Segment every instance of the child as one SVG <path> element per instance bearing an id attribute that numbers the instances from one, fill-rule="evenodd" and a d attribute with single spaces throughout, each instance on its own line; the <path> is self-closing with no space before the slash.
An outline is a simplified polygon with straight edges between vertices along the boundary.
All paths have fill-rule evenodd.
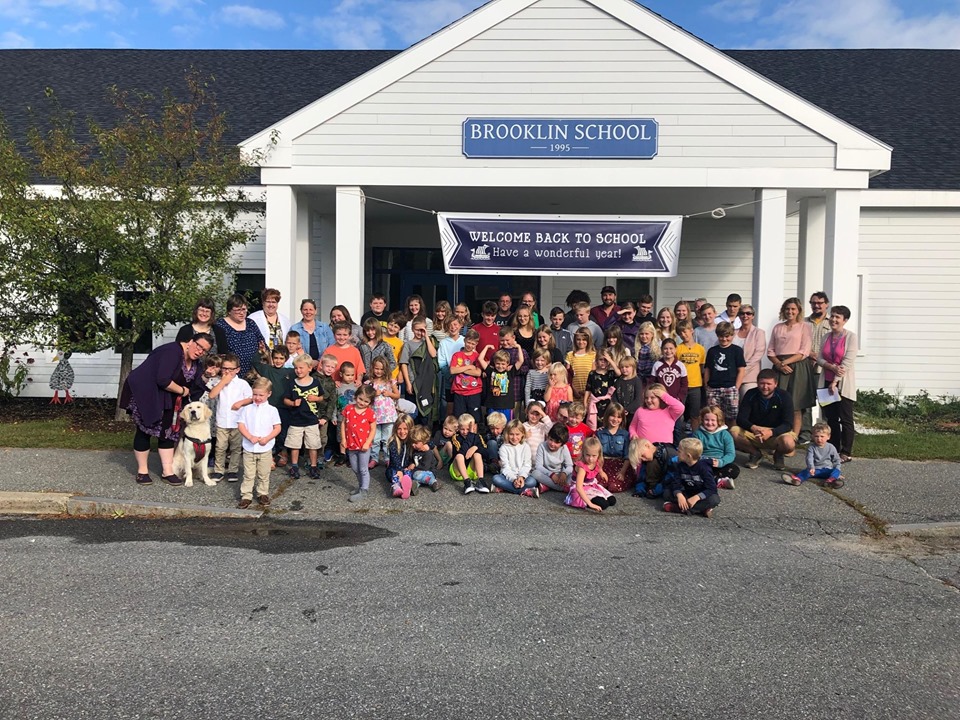
<path id="1" fill-rule="evenodd" d="M 567 416 L 566 423 L 569 436 L 567 444 L 570 451 L 571 457 L 575 463 L 579 460 L 585 440 L 595 434 L 583 421 L 585 413 L 584 405 L 580 402 L 576 401 L 567 406 Z"/>
<path id="2" fill-rule="evenodd" d="M 535 498 L 539 497 L 538 483 L 532 475 L 532 458 L 529 447 L 525 441 L 525 431 L 519 420 L 512 420 L 507 425 L 505 431 L 506 442 L 499 448 L 500 471 L 492 477 L 492 481 L 499 491 L 507 492 Z"/>
<path id="3" fill-rule="evenodd" d="M 569 434 L 566 426 L 560 422 L 552 426 L 548 432 L 546 440 L 541 444 L 536 453 L 533 473 L 534 477 L 540 484 L 538 488 L 540 492 L 550 489 L 562 492 L 568 491 L 573 470 L 573 462 L 567 445 Z"/>
<path id="4" fill-rule="evenodd" d="M 355 380 L 363 376 L 366 371 L 360 352 L 353 341 L 354 337 L 351 323 L 339 322 L 333 325 L 333 330 L 335 342 L 324 351 L 324 355 L 333 355 L 337 361 L 337 368 L 334 374 L 334 379 L 338 386 L 343 382 L 343 367 L 348 364 L 353 367 Z"/>
<path id="5" fill-rule="evenodd" d="M 290 454 L 289 476 L 294 479 L 300 478 L 299 463 L 300 448 L 305 445 L 308 451 L 309 461 L 309 477 L 315 479 L 319 478 L 318 452 L 324 449 L 326 433 L 326 422 L 321 423 L 318 404 L 325 400 L 329 402 L 331 398 L 325 398 L 319 380 L 311 376 L 314 361 L 308 354 L 304 353 L 294 359 L 294 378 L 288 382 L 283 402 L 288 411 L 289 425 L 285 442 Z M 336 364 L 335 358 L 331 358 L 326 361 L 328 369 Z"/>
<path id="6" fill-rule="evenodd" d="M 465 333 L 463 349 L 453 354 L 450 365 L 451 383 L 451 392 L 453 396 L 453 404 L 454 414 L 458 417 L 466 413 L 474 417 L 476 424 L 480 421 L 480 407 L 483 387 L 481 370 L 477 348 L 480 338 L 479 333 L 474 329 L 470 329 Z"/>
<path id="7" fill-rule="evenodd" d="M 321 445 L 319 449 L 318 470 L 324 468 L 324 461 L 327 444 L 332 442 L 330 449 L 331 457 L 333 453 L 333 449 L 338 445 L 334 420 L 336 419 L 338 398 L 337 387 L 333 377 L 337 361 L 335 356 L 324 354 L 317 363 L 317 368 L 314 375 L 320 386 L 322 400 L 316 406 L 316 411 L 321 440 Z"/>
<path id="8" fill-rule="evenodd" d="M 360 322 L 362 326 L 366 327 L 366 320 L 373 319 L 378 322 L 382 329 L 385 329 L 388 322 L 388 314 L 386 310 L 387 300 L 385 296 L 381 293 L 373 293 L 368 303 L 369 310 L 362 316 Z"/>
<path id="9" fill-rule="evenodd" d="M 625 462 L 630 439 L 629 434 L 624 426 L 625 416 L 624 408 L 619 403 L 611 402 L 608 406 L 602 418 L 601 426 L 596 435 L 601 444 L 604 460 L 603 469 L 608 479 L 604 484 L 607 489 L 614 493 L 626 491 L 627 487 L 622 470 Z"/>
<path id="10" fill-rule="evenodd" d="M 560 363 L 553 363 L 548 370 L 549 382 L 544 397 L 546 405 L 545 409 L 549 418 L 556 423 L 559 419 L 559 411 L 561 404 L 573 402 L 573 388 L 568 383 L 568 375 L 566 367 Z"/>
<path id="11" fill-rule="evenodd" d="M 545 439 L 553 423 L 546 415 L 545 411 L 542 405 L 535 401 L 531 401 L 526 408 L 526 414 L 527 420 L 523 423 L 526 434 L 526 442 L 530 447 L 531 453 L 531 457 L 535 458 L 538 449 L 540 445 Z"/>
<path id="12" fill-rule="evenodd" d="M 285 347 L 288 352 L 288 358 L 284 365 L 285 368 L 292 369 L 294 359 L 303 353 L 302 343 L 299 331 L 292 330 L 287 333 L 285 340 Z"/>
<path id="13" fill-rule="evenodd" d="M 695 341 L 703 347 L 705 352 L 717 344 L 718 339 L 716 333 L 717 325 L 715 321 L 716 315 L 716 311 L 713 305 L 709 303 L 705 303 L 699 308 L 698 315 L 700 322 L 699 326 L 695 330 L 694 335 Z"/>
<path id="14" fill-rule="evenodd" d="M 542 326 L 536 331 L 535 340 L 535 350 L 542 350 L 548 354 L 548 365 L 557 362 L 564 362 L 565 354 L 557 347 L 555 337 L 549 326 Z M 571 349 L 572 347 L 572 338 L 571 340 Z M 564 334 L 567 331 L 563 330 Z"/>
<path id="15" fill-rule="evenodd" d="M 681 320 L 677 326 L 682 342 L 677 348 L 677 356 L 686 368 L 688 380 L 688 391 L 684 402 L 685 408 L 684 418 L 691 423 L 691 429 L 695 430 L 699 422 L 699 416 L 701 405 L 702 369 L 706 360 L 706 349 L 695 341 L 693 325 L 690 320 Z"/>
<path id="16" fill-rule="evenodd" d="M 597 438 L 591 437 L 586 439 L 583 446 L 583 458 L 575 463 L 575 485 L 570 488 L 564 502 L 571 507 L 589 509 L 599 513 L 616 504 L 616 498 L 600 483 L 609 481 L 603 469 L 603 455 L 600 442 Z"/>
<path id="17" fill-rule="evenodd" d="M 499 347 L 499 333 L 500 327 L 496 321 L 498 311 L 497 304 L 489 300 L 483 303 L 481 313 L 482 321 L 474 325 L 472 329 L 478 333 L 478 340 L 477 351 L 484 356 L 489 352 L 496 351 Z"/>
<path id="18" fill-rule="evenodd" d="M 633 438 L 630 442 L 627 453 L 627 461 L 622 470 L 623 475 L 622 482 L 630 484 L 628 468 L 632 471 L 635 488 L 633 493 L 635 497 L 659 497 L 663 491 L 662 479 L 666 471 L 669 461 L 676 456 L 676 451 L 673 446 L 665 444 L 656 445 L 645 438 Z"/>
<path id="19" fill-rule="evenodd" d="M 703 378 L 707 387 L 706 396 L 708 405 L 721 406 L 727 425 L 736 424 L 738 410 L 739 388 L 746 370 L 746 364 L 742 348 L 733 344 L 734 328 L 730 322 L 722 322 L 716 325 L 717 344 L 707 350 Z"/>
<path id="20" fill-rule="evenodd" d="M 356 380 L 356 370 L 352 363 L 348 361 L 342 363 L 339 367 L 339 374 L 341 379 L 337 384 L 337 412 L 334 421 L 334 425 L 338 426 L 341 424 L 343 411 L 348 405 L 354 402 L 355 394 L 359 386 Z M 347 459 L 342 453 L 335 457 L 335 466 L 341 466 L 346 465 Z M 336 378 L 336 372 L 333 377 Z"/>
<path id="21" fill-rule="evenodd" d="M 458 421 L 458 432 L 453 439 L 454 458 L 451 468 L 451 476 L 456 480 L 462 480 L 464 484 L 464 494 L 469 494 L 475 491 L 482 493 L 490 493 L 490 485 L 484 478 L 483 452 L 486 448 L 483 440 L 476 432 L 476 427 L 472 415 L 466 413 L 459 416 Z"/>
<path id="22" fill-rule="evenodd" d="M 597 419 L 603 417 L 615 389 L 616 375 L 610 372 L 609 361 L 606 355 L 602 354 L 596 356 L 595 369 L 590 371 L 585 387 L 584 400 L 584 405 L 587 409 L 586 422 L 591 429 L 596 430 L 597 426 Z"/>
<path id="23" fill-rule="evenodd" d="M 838 489 L 844 486 L 844 482 L 840 474 L 841 466 L 841 459 L 834 445 L 827 441 L 831 436 L 830 426 L 823 422 L 815 424 L 811 431 L 811 442 L 807 448 L 805 469 L 796 474 L 784 473 L 780 476 L 786 483 L 796 486 L 811 478 L 825 479 L 824 485 L 829 488 Z"/>
<path id="24" fill-rule="evenodd" d="M 561 358 L 565 358 L 568 353 L 573 351 L 573 337 L 571 333 L 563 327 L 565 318 L 565 313 L 561 307 L 555 307 L 551 310 L 549 329 L 553 336 L 556 348 L 559 352 Z M 558 362 L 561 360 L 554 360 L 551 362 Z"/>
<path id="25" fill-rule="evenodd" d="M 259 376 L 270 380 L 272 384 L 272 391 L 268 403 L 277 409 L 281 422 L 281 431 L 273 446 L 274 450 L 272 468 L 282 467 L 287 464 L 284 447 L 286 432 L 289 422 L 286 418 L 287 410 L 283 402 L 284 397 L 288 383 L 293 375 L 293 371 L 285 367 L 289 358 L 286 346 L 278 346 L 268 353 L 265 347 L 261 350 L 259 357 L 255 358 L 252 366 Z"/>
<path id="26" fill-rule="evenodd" d="M 637 362 L 635 358 L 628 356 L 621 361 L 620 368 L 620 377 L 616 380 L 614 389 L 613 400 L 624 407 L 626 417 L 625 424 L 629 424 L 637 410 L 642 406 L 644 395 L 644 385 L 642 379 L 637 376 Z"/>
<path id="27" fill-rule="evenodd" d="M 660 357 L 660 343 L 657 339 L 654 324 L 645 322 L 640 325 L 636 341 L 635 354 L 637 361 L 637 374 L 646 385 L 651 381 L 653 366 Z"/>
<path id="28" fill-rule="evenodd" d="M 667 496 L 673 499 L 663 503 L 664 512 L 696 513 L 708 518 L 712 517 L 714 508 L 719 505 L 720 499 L 710 463 L 701 458 L 702 444 L 697 438 L 683 438 L 680 444 L 677 457 L 673 458 L 668 465 L 665 481 L 667 488 Z"/>
<path id="29" fill-rule="evenodd" d="M 576 334 L 581 330 L 587 331 L 590 335 L 592 341 L 591 348 L 600 348 L 603 343 L 603 331 L 597 323 L 590 319 L 590 306 L 588 302 L 578 302 L 571 306 L 576 318 L 576 321 L 568 325 L 567 330 L 574 337 L 574 346 L 576 349 Z"/>
<path id="30" fill-rule="evenodd" d="M 484 453 L 484 457 L 486 461 L 486 469 L 491 472 L 496 472 L 499 468 L 499 449 L 501 445 L 503 436 L 503 432 L 507 424 L 507 417 L 503 412 L 496 411 L 490 413 L 487 417 L 486 421 L 487 429 L 485 436 L 486 449 Z"/>
<path id="31" fill-rule="evenodd" d="M 517 377 L 515 366 L 510 364 L 510 355 L 504 348 L 494 353 L 490 366 L 484 369 L 484 407 L 489 411 L 496 411 L 502 413 L 508 422 L 512 419 L 515 400 L 515 388 Z"/>
<path id="32" fill-rule="evenodd" d="M 457 432 L 458 428 L 458 422 L 456 416 L 448 415 L 444 420 L 441 426 L 434 435 L 431 444 L 438 453 L 440 461 L 442 466 L 446 466 L 451 462 L 453 455 L 452 439 Z"/>
<path id="33" fill-rule="evenodd" d="M 463 349 L 465 340 L 462 336 L 462 323 L 458 316 L 452 315 L 447 321 L 444 327 L 447 337 L 440 341 L 437 350 L 437 357 L 439 372 L 439 387 L 438 394 L 441 401 L 446 403 L 446 411 L 448 415 L 452 412 L 453 399 L 451 389 L 451 382 L 450 365 L 454 354 Z"/>
<path id="34" fill-rule="evenodd" d="M 224 477 L 225 468 L 230 468 L 225 477 L 228 482 L 237 482 L 239 478 L 238 473 L 241 461 L 242 437 L 238 429 L 239 413 L 242 407 L 252 402 L 252 393 L 250 385 L 238 376 L 240 365 L 239 358 L 234 353 L 225 353 L 222 357 L 220 382 L 208 391 L 210 400 L 218 399 L 216 420 L 217 424 L 217 433 L 214 471 L 210 478 L 217 482 Z"/>
<path id="35" fill-rule="evenodd" d="M 238 429 L 242 437 L 244 476 L 240 489 L 241 497 L 238 508 L 248 508 L 252 503 L 254 490 L 256 491 L 257 501 L 262 507 L 270 504 L 269 489 L 272 449 L 281 430 L 280 416 L 276 408 L 268 402 L 273 388 L 270 379 L 262 377 L 253 382 L 252 393 L 252 404 L 246 406 L 242 409 L 238 422 Z"/>
<path id="36" fill-rule="evenodd" d="M 430 431 L 425 426 L 417 425 L 412 428 L 410 432 L 411 447 L 413 451 L 413 462 L 414 468 L 410 475 L 414 484 L 410 493 L 415 494 L 417 486 L 426 485 L 434 492 L 440 490 L 440 483 L 436 476 L 441 467 L 440 455 L 430 442 Z"/>
<path id="37" fill-rule="evenodd" d="M 575 399 L 582 399 L 588 375 L 594 366 L 596 356 L 591 333 L 585 329 L 579 329 L 574 335 L 574 350 L 566 355 L 565 362 L 573 371 L 572 385 Z"/>
<path id="38" fill-rule="evenodd" d="M 349 501 L 356 503 L 364 501 L 368 495 L 370 478 L 368 465 L 370 449 L 377 430 L 375 417 L 371 406 L 374 396 L 373 387 L 363 386 L 356 390 L 353 403 L 344 408 L 340 431 L 340 450 L 347 455 L 350 466 L 357 478 L 359 485 L 358 491 L 349 497 Z"/>
<path id="39" fill-rule="evenodd" d="M 372 363 L 375 358 L 381 357 L 386 361 L 388 370 L 387 376 L 391 377 L 397 364 L 393 349 L 383 338 L 383 329 L 381 325 L 374 317 L 366 319 L 362 327 L 362 335 L 363 339 L 358 346 L 363 365 L 367 368 L 368 377 L 371 370 Z"/>
<path id="40" fill-rule="evenodd" d="M 403 342 L 400 337 L 400 333 L 406 323 L 406 317 L 401 313 L 393 313 L 389 315 L 383 339 L 392 349 L 395 357 L 396 365 L 392 373 L 394 379 L 399 378 L 399 360 L 403 347 Z"/>
<path id="41" fill-rule="evenodd" d="M 631 350 L 624 345 L 623 338 L 623 334 L 621 328 L 617 325 L 612 325 L 605 330 L 604 335 L 604 345 L 599 354 L 606 356 L 611 370 L 615 375 L 620 376 L 620 365 L 623 359 L 632 355 Z"/>
<path id="42" fill-rule="evenodd" d="M 412 495 L 414 483 L 410 474 L 414 468 L 413 455 L 410 440 L 410 434 L 414 424 L 412 418 L 406 414 L 401 414 L 396 420 L 387 444 L 389 458 L 387 464 L 387 477 L 391 484 L 392 496 L 407 499 Z"/>
<path id="43" fill-rule="evenodd" d="M 709 461 L 717 478 L 717 487 L 731 490 L 735 488 L 734 480 L 738 477 L 740 470 L 739 466 L 735 463 L 735 448 L 733 438 L 724 422 L 724 413 L 718 406 L 710 405 L 701 410 L 699 427 L 692 436 L 701 441 L 703 458 Z"/>
<path id="44" fill-rule="evenodd" d="M 683 412 L 684 407 L 680 402 L 668 394 L 663 386 L 659 384 L 653 384 L 646 389 L 644 395 L 644 406 L 638 409 L 631 422 L 629 432 L 631 437 L 642 437 L 654 443 L 672 443 L 674 423 Z"/>
<path id="45" fill-rule="evenodd" d="M 211 443 L 207 464 L 211 469 L 214 464 L 217 428 L 216 419 L 218 404 L 218 399 L 210 397 L 210 392 L 221 380 L 220 376 L 222 361 L 222 356 L 215 354 L 209 354 L 204 359 L 204 368 L 203 379 L 207 389 L 199 400 L 209 408 L 211 413 L 209 423 L 211 434 Z"/>
<path id="46" fill-rule="evenodd" d="M 395 380 L 391 379 L 389 375 L 389 364 L 385 358 L 378 356 L 371 361 L 370 378 L 366 383 L 374 389 L 375 397 L 373 403 L 373 409 L 377 424 L 377 431 L 371 451 L 371 457 L 368 468 L 372 469 L 387 455 L 387 445 L 394 429 L 393 425 L 398 416 L 396 403 L 400 396 L 399 389 Z"/>
<path id="47" fill-rule="evenodd" d="M 688 390 L 688 382 L 686 366 L 676 358 L 676 341 L 672 338 L 665 338 L 661 344 L 661 359 L 654 364 L 652 378 L 654 382 L 664 385 L 670 395 L 680 402 L 685 403 Z M 675 422 L 674 433 L 674 445 L 684 436 L 683 420 L 682 416 Z M 669 312 L 668 308 L 663 309 Z"/>
<path id="48" fill-rule="evenodd" d="M 544 396 L 549 380 L 548 370 L 550 362 L 550 353 L 541 348 L 536 348 L 533 353 L 531 360 L 532 368 L 528 371 L 524 385 L 524 404 L 529 405 L 531 401 L 544 401 Z"/>

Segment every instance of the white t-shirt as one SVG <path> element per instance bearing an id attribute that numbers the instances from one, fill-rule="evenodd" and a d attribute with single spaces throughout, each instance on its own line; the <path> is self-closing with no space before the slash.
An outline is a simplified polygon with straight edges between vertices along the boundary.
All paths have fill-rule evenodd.
<path id="1" fill-rule="evenodd" d="M 241 378 L 237 377 L 224 386 L 217 397 L 218 401 L 216 420 L 218 428 L 231 429 L 237 427 L 240 411 L 235 411 L 230 408 L 238 401 L 252 397 L 252 390 L 249 384 Z"/>
<path id="2" fill-rule="evenodd" d="M 271 433 L 275 425 L 281 425 L 278 409 L 266 402 L 260 404 L 254 403 L 246 406 L 239 411 L 239 422 L 243 424 L 249 433 L 256 437 L 262 437 Z M 272 449 L 275 443 L 274 437 L 265 445 L 255 444 L 243 437 L 242 444 L 243 451 L 258 454 L 268 452 Z"/>

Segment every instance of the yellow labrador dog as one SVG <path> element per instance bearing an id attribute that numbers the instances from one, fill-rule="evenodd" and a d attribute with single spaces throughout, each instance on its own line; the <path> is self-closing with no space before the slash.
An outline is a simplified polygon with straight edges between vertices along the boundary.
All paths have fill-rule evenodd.
<path id="1" fill-rule="evenodd" d="M 211 411 L 206 405 L 200 402 L 191 402 L 181 409 L 180 416 L 183 423 L 180 440 L 177 445 L 174 458 L 173 471 L 175 475 L 185 480 L 184 487 L 193 487 L 193 473 L 198 470 L 205 485 L 212 486 L 216 484 L 208 475 L 208 458 L 212 449 L 210 423 Z"/>

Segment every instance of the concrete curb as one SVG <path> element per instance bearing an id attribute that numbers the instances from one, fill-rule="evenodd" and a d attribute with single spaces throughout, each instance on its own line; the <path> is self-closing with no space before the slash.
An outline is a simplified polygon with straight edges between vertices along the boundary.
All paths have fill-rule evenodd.
<path id="1" fill-rule="evenodd" d="M 930 535 L 960 535 L 960 522 L 945 522 L 917 523 L 891 525 L 886 528 L 886 535 L 902 535 L 907 534 L 919 536 Z"/>
<path id="2" fill-rule="evenodd" d="M 0 515 L 60 515 L 104 517 L 112 518 L 131 517 L 160 519 L 177 518 L 215 518 L 258 519 L 264 514 L 261 510 L 246 510 L 235 508 L 223 508 L 211 506 L 125 500 L 77 495 L 68 493 L 20 492 L 0 492 Z"/>

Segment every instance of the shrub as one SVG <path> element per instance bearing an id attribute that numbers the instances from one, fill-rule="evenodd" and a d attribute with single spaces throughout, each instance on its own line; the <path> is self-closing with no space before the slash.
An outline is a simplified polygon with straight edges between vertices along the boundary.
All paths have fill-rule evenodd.
<path id="1" fill-rule="evenodd" d="M 28 352 L 18 353 L 16 347 L 12 345 L 5 345 L 0 356 L 0 399 L 9 400 L 19 396 L 26 384 L 33 381 L 29 376 L 29 366 L 35 362 Z"/>

